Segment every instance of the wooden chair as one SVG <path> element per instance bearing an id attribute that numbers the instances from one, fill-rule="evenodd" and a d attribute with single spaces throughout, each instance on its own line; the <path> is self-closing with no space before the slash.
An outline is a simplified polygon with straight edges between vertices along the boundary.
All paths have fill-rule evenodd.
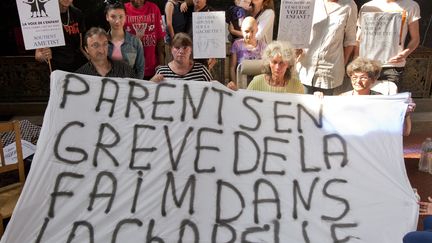
<path id="1" fill-rule="evenodd" d="M 1 214 L 0 215 L 0 241 L 4 232 L 3 223 L 3 218 Z"/>
<path id="2" fill-rule="evenodd" d="M 11 174 L 12 171 L 18 171 L 18 177 L 16 181 L 10 184 L 6 185 L 1 185 L 0 190 L 0 220 L 6 219 L 11 217 L 25 181 L 25 174 L 21 141 L 20 128 L 20 123 L 17 121 L 13 121 L 9 122 L 0 123 L 0 134 L 7 132 L 13 132 L 16 144 L 17 160 L 15 163 L 10 164 L 6 164 L 4 154 L 3 147 L 3 143 L 0 138 L 0 178 L 5 178 L 5 173 Z M 0 237 L 4 229 L 1 221 L 0 227 Z"/>

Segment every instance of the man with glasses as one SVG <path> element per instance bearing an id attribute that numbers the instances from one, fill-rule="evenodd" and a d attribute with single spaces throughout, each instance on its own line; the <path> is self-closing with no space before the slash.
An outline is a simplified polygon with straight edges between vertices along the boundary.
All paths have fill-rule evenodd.
<path id="1" fill-rule="evenodd" d="M 124 77 L 136 78 L 136 75 L 133 69 L 127 64 L 121 61 L 112 60 L 108 58 L 108 39 L 109 37 L 106 31 L 99 27 L 93 27 L 87 31 L 84 40 L 84 48 L 87 53 L 89 57 L 89 62 L 80 67 L 76 72 L 77 73 L 97 76 L 108 77 Z"/>

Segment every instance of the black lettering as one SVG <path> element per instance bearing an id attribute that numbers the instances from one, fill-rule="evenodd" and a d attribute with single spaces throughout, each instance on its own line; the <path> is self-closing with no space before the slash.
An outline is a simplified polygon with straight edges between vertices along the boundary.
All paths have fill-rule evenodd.
<path id="1" fill-rule="evenodd" d="M 155 223 L 155 220 L 153 219 L 151 219 L 149 223 L 146 239 L 146 243 L 158 242 L 159 243 L 164 243 L 164 240 L 161 238 L 157 236 L 152 236 Z"/>
<path id="2" fill-rule="evenodd" d="M 301 168 L 302 172 L 306 173 L 311 172 L 318 172 L 322 169 L 319 167 L 315 167 L 307 168 L 306 166 L 305 155 L 305 151 L 304 138 L 303 136 L 299 136 L 300 150 Z"/>
<path id="3" fill-rule="evenodd" d="M 194 235 L 194 243 L 199 243 L 200 241 L 199 233 L 198 228 L 195 223 L 187 219 L 184 219 L 181 223 L 179 235 L 179 239 L 178 243 L 182 243 L 183 241 L 183 237 L 187 226 L 188 227 L 193 230 L 192 231 Z"/>
<path id="4" fill-rule="evenodd" d="M 360 239 L 361 238 L 350 235 L 342 239 L 338 239 L 338 238 L 336 235 L 336 229 L 341 228 L 353 228 L 358 226 L 358 224 L 356 223 L 341 223 L 339 224 L 332 224 L 331 227 L 331 236 L 333 240 L 334 243 L 342 243 L 350 241 L 351 237 L 352 238 L 360 240 Z"/>
<path id="5" fill-rule="evenodd" d="M 274 228 L 274 241 L 272 242 L 277 243 L 281 242 L 280 241 L 279 236 L 280 229 L 280 225 L 278 220 L 273 220 Z"/>
<path id="6" fill-rule="evenodd" d="M 260 153 L 261 155 L 260 149 L 256 141 L 251 136 L 244 132 L 239 131 L 235 132 L 234 131 L 235 143 L 235 153 L 234 157 L 233 170 L 234 174 L 238 175 L 243 174 L 250 173 L 254 171 L 258 168 L 260 157 Z M 239 161 L 239 146 L 241 143 L 241 147 L 245 147 L 246 146 L 244 142 L 240 143 L 239 140 L 240 142 L 240 136 L 247 138 L 253 145 L 255 149 L 256 154 L 256 158 L 255 163 L 253 167 L 249 169 L 240 170 L 238 167 Z M 248 154 L 252 153 L 252 151 L 248 149 L 244 149 L 247 151 L 247 155 Z"/>
<path id="7" fill-rule="evenodd" d="M 68 164 L 78 164 L 88 159 L 88 155 L 85 150 L 80 148 L 74 147 L 66 147 L 65 150 L 72 153 L 77 153 L 82 155 L 81 159 L 73 160 L 69 159 L 65 157 L 62 157 L 59 152 L 59 146 L 60 142 L 62 139 L 64 134 L 70 127 L 75 126 L 83 127 L 85 126 L 82 122 L 76 121 L 72 121 L 74 122 L 70 122 L 63 127 L 60 131 L 56 138 L 54 146 L 54 154 L 55 158 L 59 160 Z"/>
<path id="8" fill-rule="evenodd" d="M 229 230 L 230 236 L 231 234 L 231 239 L 230 239 L 224 243 L 235 243 L 235 241 L 237 237 L 236 231 L 233 227 L 228 224 L 222 223 L 217 223 L 219 224 L 214 224 L 212 232 L 211 241 L 211 243 L 221 243 L 221 240 L 217 238 L 218 234 L 218 228 L 220 227 L 224 227 Z M 224 233 L 220 235 L 227 236 L 227 233 Z"/>
<path id="9" fill-rule="evenodd" d="M 36 239 L 35 243 L 41 243 L 42 238 L 45 231 L 47 227 L 49 222 L 49 218 L 47 217 L 45 217 L 44 222 L 38 235 Z"/>
<path id="10" fill-rule="evenodd" d="M 296 180 L 293 181 L 293 193 L 294 197 L 293 208 L 293 218 L 296 219 L 298 218 L 297 207 L 297 197 L 299 196 L 305 209 L 309 211 L 311 207 L 311 204 L 313 192 L 317 183 L 319 180 L 319 178 L 317 176 L 313 181 L 309 191 L 307 202 L 306 201 L 304 198 L 300 188 L 299 182 Z"/>
<path id="11" fill-rule="evenodd" d="M 175 159 L 174 160 L 173 148 L 170 137 L 169 132 L 169 127 L 165 125 L 163 128 L 164 128 L 165 135 L 168 147 L 169 152 L 169 156 L 173 171 L 177 171 L 178 164 L 183 153 L 187 140 L 193 129 L 192 127 L 189 127 L 185 134 L 185 135 L 183 138 L 182 143 Z"/>
<path id="12" fill-rule="evenodd" d="M 323 106 L 321 102 L 318 113 L 318 118 L 315 118 L 312 113 L 313 112 L 308 111 L 302 104 L 298 104 L 297 107 L 297 113 L 298 123 L 297 128 L 299 133 L 303 133 L 302 125 L 302 111 L 308 115 L 312 120 L 317 128 L 322 128 L 323 123 L 322 122 L 323 114 L 322 116 L 323 110 Z"/>
<path id="13" fill-rule="evenodd" d="M 347 153 L 347 147 L 346 142 L 340 135 L 336 134 L 328 134 L 330 135 L 325 135 L 323 139 L 324 141 L 324 156 L 327 169 L 331 169 L 330 161 L 330 157 L 334 157 L 334 156 L 338 157 L 342 157 L 340 163 L 341 167 L 345 167 L 346 166 L 348 162 Z M 342 151 L 333 152 L 329 152 L 329 148 L 330 140 L 334 140 L 333 144 L 339 142 L 342 148 L 341 149 Z"/>
<path id="14" fill-rule="evenodd" d="M 274 203 L 276 207 L 276 218 L 279 219 L 281 218 L 280 200 L 278 192 L 274 186 L 270 181 L 264 179 L 260 179 L 255 182 L 254 187 L 254 198 L 253 202 L 254 206 L 254 221 L 257 225 L 259 223 L 259 219 L 258 208 L 259 204 L 270 203 Z M 273 192 L 274 197 L 272 198 L 264 198 L 260 199 L 259 196 L 259 190 L 261 186 L 263 184 L 268 186 Z"/>
<path id="15" fill-rule="evenodd" d="M 167 175 L 167 180 L 166 182 L 162 200 L 161 211 L 162 216 L 166 216 L 167 215 L 166 208 L 166 201 L 169 188 L 171 184 L 171 194 L 175 204 L 177 208 L 181 208 L 187 192 L 190 190 L 189 210 L 189 214 L 192 215 L 194 212 L 194 203 L 195 193 L 196 179 L 194 175 L 191 175 L 186 183 L 186 184 L 181 194 L 180 199 L 179 201 L 177 197 L 175 182 L 173 172 L 168 172 Z"/>
<path id="16" fill-rule="evenodd" d="M 243 233 L 242 231 L 241 239 L 241 243 L 253 243 L 253 242 L 246 239 L 248 235 L 256 233 L 265 232 L 270 230 L 270 226 L 267 224 L 266 224 L 262 227 L 253 227 L 247 228 Z"/>
<path id="17" fill-rule="evenodd" d="M 138 110 L 141 118 L 142 119 L 146 118 L 145 117 L 143 110 L 141 106 L 139 106 L 138 101 L 142 101 L 148 98 L 149 94 L 149 93 L 148 89 L 144 86 L 136 82 L 132 81 L 130 81 L 129 84 L 129 93 L 128 97 L 126 110 L 125 115 L 125 117 L 129 117 L 130 113 L 130 108 L 132 103 Z M 134 91 L 135 87 L 137 87 L 141 88 L 144 94 L 140 97 L 138 97 L 134 96 Z"/>
<path id="18" fill-rule="evenodd" d="M 324 196 L 328 197 L 328 198 L 332 199 L 341 203 L 345 206 L 344 211 L 339 216 L 335 217 L 326 216 L 324 215 L 320 217 L 324 220 L 332 221 L 336 221 L 340 220 L 345 217 L 345 215 L 349 212 L 350 208 L 349 202 L 345 199 L 331 194 L 329 194 L 327 190 L 331 183 L 347 183 L 347 181 L 342 179 L 332 179 L 328 181 L 324 184 L 323 191 Z"/>
<path id="19" fill-rule="evenodd" d="M 240 191 L 233 185 L 228 182 L 223 181 L 218 179 L 217 184 L 217 188 L 216 209 L 216 223 L 224 224 L 237 220 L 241 215 L 245 206 L 245 202 Z M 222 198 L 221 200 L 222 190 L 223 186 L 232 190 L 237 196 L 239 200 L 241 205 L 241 209 L 240 209 L 238 214 L 229 218 L 221 218 L 221 204 Z"/>
<path id="20" fill-rule="evenodd" d="M 106 215 L 111 209 L 112 205 L 115 198 L 117 186 L 117 181 L 114 175 L 110 172 L 106 171 L 101 171 L 103 172 L 98 173 L 92 192 L 90 194 L 90 202 L 88 207 L 88 211 L 92 211 L 93 209 L 93 205 L 95 201 L 96 198 L 109 198 L 109 200 L 106 208 L 105 211 Z M 111 183 L 112 188 L 110 193 L 98 193 L 98 187 L 101 183 L 102 177 L 106 177 Z M 108 187 L 106 183 L 102 183 L 104 188 Z"/>
<path id="21" fill-rule="evenodd" d="M 310 243 L 310 240 L 308 235 L 307 232 L 308 221 L 303 221 L 302 224 L 302 233 L 305 243 Z"/>
<path id="22" fill-rule="evenodd" d="M 187 102 L 185 101 L 189 101 L 189 103 L 192 109 L 192 115 L 193 119 L 197 119 L 201 110 L 203 103 L 209 88 L 207 87 L 204 88 L 201 94 L 200 100 L 197 108 L 194 104 L 193 102 L 193 98 L 190 93 L 189 88 L 190 87 L 186 84 L 184 84 L 183 100 L 183 104 L 181 117 L 181 121 L 185 121 Z"/>
<path id="23" fill-rule="evenodd" d="M 59 191 L 60 184 L 63 178 L 70 177 L 76 179 L 80 179 L 84 178 L 84 175 L 70 172 L 62 172 L 57 176 L 55 184 L 53 193 L 51 193 L 51 201 L 48 214 L 49 217 L 52 218 L 55 216 L 54 211 L 56 201 L 57 197 L 71 197 L 75 194 L 71 191 Z"/>
<path id="24" fill-rule="evenodd" d="M 101 80 L 102 84 L 102 89 L 99 98 L 98 103 L 96 107 L 96 111 L 99 112 L 101 104 L 105 101 L 106 102 L 111 103 L 111 108 L 109 113 L 109 117 L 112 117 L 114 110 L 116 101 L 118 96 L 119 90 L 119 86 L 117 82 L 115 80 L 107 78 L 104 78 Z M 110 98 L 104 98 L 105 88 L 108 83 L 112 84 L 115 89 L 114 97 Z"/>
<path id="25" fill-rule="evenodd" d="M 141 221 L 138 219 L 123 219 L 117 224 L 113 233 L 113 234 L 112 238 L 111 243 L 115 243 L 117 241 L 117 237 L 123 225 L 130 224 L 134 224 L 140 227 L 143 225 L 142 221 Z"/>
<path id="26" fill-rule="evenodd" d="M 129 166 L 130 169 L 135 170 L 151 170 L 151 166 L 149 162 L 146 166 L 136 166 L 135 163 L 135 157 L 136 153 L 141 152 L 149 152 L 151 153 L 157 150 L 156 147 L 138 148 L 138 130 L 141 129 L 148 129 L 153 130 L 157 129 L 153 126 L 147 125 L 135 125 L 134 127 L 133 140 L 133 144 L 131 152 L 131 158 Z"/>
<path id="27" fill-rule="evenodd" d="M 66 242 L 69 243 L 71 243 L 74 238 L 75 238 L 76 234 L 75 234 L 78 228 L 79 227 L 81 226 L 87 228 L 87 230 L 89 234 L 89 243 L 94 243 L 94 231 L 93 227 L 89 222 L 85 221 L 76 221 L 78 222 L 74 222 L 73 227 L 70 233 Z"/>
<path id="28" fill-rule="evenodd" d="M 143 180 L 142 178 L 143 174 L 143 172 L 142 171 L 138 171 L 138 176 L 137 180 L 136 187 L 134 195 L 133 202 L 131 209 L 131 213 L 135 213 L 136 209 L 136 206 L 139 194 Z"/>
<path id="29" fill-rule="evenodd" d="M 249 96 L 243 98 L 243 103 L 245 107 L 252 111 L 256 118 L 256 123 L 255 127 L 250 127 L 242 125 L 239 125 L 240 128 L 244 130 L 253 131 L 257 131 L 259 128 L 261 124 L 261 118 L 258 111 L 253 108 L 248 102 L 250 100 L 256 101 L 262 104 L 263 100 L 255 97 Z"/>
<path id="30" fill-rule="evenodd" d="M 168 105 L 173 104 L 176 102 L 173 100 L 169 100 L 161 101 L 159 100 L 160 92 L 163 87 L 176 88 L 176 85 L 169 83 L 159 83 L 157 87 L 156 86 L 155 97 L 153 103 L 152 119 L 155 120 L 172 121 L 174 120 L 172 116 L 165 117 L 157 115 L 157 109 L 159 105 Z"/>
<path id="31" fill-rule="evenodd" d="M 207 169 L 200 169 L 199 167 L 199 163 L 201 152 L 201 150 L 209 150 L 218 151 L 219 153 L 220 149 L 218 147 L 210 146 L 205 146 L 201 145 L 202 135 L 205 132 L 209 132 L 217 134 L 222 134 L 224 130 L 220 130 L 209 128 L 203 127 L 205 128 L 200 128 L 197 133 L 196 158 L 195 156 L 194 165 L 195 171 L 198 173 L 212 173 L 216 172 L 214 167 Z M 210 139 L 203 139 L 208 141 Z"/>
<path id="32" fill-rule="evenodd" d="M 273 171 L 267 170 L 267 164 L 268 158 L 269 156 L 273 156 L 281 158 L 284 161 L 286 161 L 286 156 L 283 154 L 269 151 L 269 143 L 272 141 L 281 143 L 285 143 L 285 144 L 289 143 L 289 141 L 285 139 L 276 138 L 272 137 L 265 137 L 264 140 L 264 152 L 263 165 L 262 170 L 263 174 L 267 174 L 284 175 L 286 171 L 282 170 L 278 171 Z"/>
<path id="33" fill-rule="evenodd" d="M 63 109 L 65 106 L 67 100 L 67 96 L 70 95 L 82 95 L 88 92 L 89 90 L 89 86 L 87 82 L 84 79 L 77 75 L 73 74 L 67 74 L 65 77 L 64 83 L 63 87 L 64 87 L 63 91 L 62 100 L 60 104 L 60 108 Z M 76 91 L 73 91 L 69 90 L 69 86 L 71 79 L 76 80 L 82 83 L 84 87 L 84 89 Z"/>
<path id="34" fill-rule="evenodd" d="M 286 102 L 276 101 L 275 100 L 273 110 L 274 108 L 274 118 L 275 128 L 275 132 L 280 133 L 291 133 L 292 131 L 290 128 L 286 129 L 280 129 L 279 126 L 279 119 L 285 118 L 286 119 L 290 119 L 294 120 L 295 118 L 294 116 L 288 115 L 279 115 L 278 110 L 278 106 L 280 105 L 291 106 L 292 103 L 290 102 Z"/>
<path id="35" fill-rule="evenodd" d="M 114 166 L 119 166 L 119 162 L 118 161 L 115 157 L 108 149 L 114 147 L 118 144 L 120 140 L 120 136 L 116 129 L 108 123 L 104 123 L 100 125 L 99 132 L 98 141 L 95 147 L 94 155 L 93 160 L 93 164 L 96 168 L 98 164 L 98 159 L 99 151 L 102 150 L 113 162 Z M 105 127 L 106 129 L 107 127 L 110 132 L 106 137 L 112 137 L 115 139 L 111 143 L 107 144 L 102 143 L 104 137 L 105 131 Z"/>
<path id="36" fill-rule="evenodd" d="M 218 124 L 221 125 L 223 124 L 222 112 L 223 108 L 223 103 L 224 95 L 230 96 L 234 95 L 233 94 L 227 91 L 220 89 L 218 89 L 214 87 L 212 87 L 212 90 L 218 93 L 219 93 L 218 111 Z"/>

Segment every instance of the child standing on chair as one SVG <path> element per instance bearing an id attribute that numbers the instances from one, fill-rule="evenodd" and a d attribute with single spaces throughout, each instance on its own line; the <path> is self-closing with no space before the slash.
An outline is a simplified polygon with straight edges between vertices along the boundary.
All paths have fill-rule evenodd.
<path id="1" fill-rule="evenodd" d="M 228 38 L 232 44 L 236 39 L 239 39 L 243 37 L 241 30 L 241 26 L 243 21 L 247 15 L 247 10 L 248 12 L 251 7 L 251 0 L 234 0 L 235 4 L 229 7 L 226 12 L 226 22 L 228 25 L 228 29 L 230 33 L 228 37 Z"/>
<path id="2" fill-rule="evenodd" d="M 256 39 L 256 35 L 258 28 L 255 18 L 249 16 L 245 18 L 242 24 L 241 29 L 242 34 L 244 38 L 234 41 L 231 49 L 230 68 L 230 76 L 232 81 L 236 83 L 236 70 L 238 65 L 244 60 L 248 60 L 261 59 L 262 51 L 265 49 L 266 45 L 263 41 Z M 250 82 L 251 78 L 248 77 L 248 83 Z"/>

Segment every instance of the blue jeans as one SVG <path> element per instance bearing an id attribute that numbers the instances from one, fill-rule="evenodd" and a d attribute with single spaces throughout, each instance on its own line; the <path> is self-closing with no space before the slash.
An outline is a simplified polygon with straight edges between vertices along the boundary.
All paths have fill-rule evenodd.
<path id="1" fill-rule="evenodd" d="M 432 216 L 429 216 L 425 218 L 423 222 L 424 226 L 424 231 L 416 231 L 410 232 L 405 235 L 403 239 L 403 243 L 428 243 L 432 242 Z"/>

